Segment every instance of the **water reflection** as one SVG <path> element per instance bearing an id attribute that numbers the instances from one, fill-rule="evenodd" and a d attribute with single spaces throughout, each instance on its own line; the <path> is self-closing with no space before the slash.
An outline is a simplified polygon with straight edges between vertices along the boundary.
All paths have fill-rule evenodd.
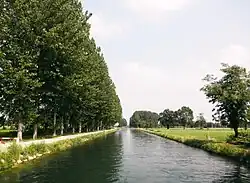
<path id="1" fill-rule="evenodd" d="M 14 183 L 18 182 L 25 183 L 36 183 L 34 182 L 44 183 L 110 183 L 114 182 L 119 183 L 185 183 L 202 183 L 206 182 L 221 183 L 245 183 L 250 182 L 250 175 L 249 170 L 226 159 L 219 157 L 213 156 L 201 150 L 196 149 L 171 141 L 158 137 L 133 130 L 128 129 L 124 129 L 116 133 L 69 151 L 56 154 L 35 163 L 32 163 L 25 167 L 16 169 L 0 176 L 0 183 Z"/>
<path id="2" fill-rule="evenodd" d="M 226 172 L 224 173 L 226 174 L 221 175 L 221 177 L 217 179 L 214 180 L 213 183 L 243 183 L 248 182 L 250 181 L 249 170 L 243 167 L 242 168 L 239 164 L 238 166 L 236 165 L 235 167 L 230 170 L 232 171 Z"/>

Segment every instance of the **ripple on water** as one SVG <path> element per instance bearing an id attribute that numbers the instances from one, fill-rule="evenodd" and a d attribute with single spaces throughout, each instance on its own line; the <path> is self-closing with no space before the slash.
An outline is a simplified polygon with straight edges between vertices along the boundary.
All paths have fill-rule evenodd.
<path id="1" fill-rule="evenodd" d="M 39 163 L 31 164 L 30 168 L 18 169 L 0 176 L 0 183 L 14 183 L 18 182 L 25 183 L 32 183 L 36 182 L 43 183 L 70 183 L 68 182 L 80 183 L 166 183 L 249 183 L 250 177 L 249 170 L 226 159 L 212 155 L 201 150 L 196 149 L 152 135 L 126 129 L 105 138 L 97 140 L 93 142 L 66 152 L 60 153 L 52 157 L 45 158 Z"/>

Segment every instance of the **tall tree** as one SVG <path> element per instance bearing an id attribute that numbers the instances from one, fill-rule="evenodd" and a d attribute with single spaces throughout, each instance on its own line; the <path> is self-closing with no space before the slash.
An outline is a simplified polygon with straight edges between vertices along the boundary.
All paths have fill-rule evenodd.
<path id="1" fill-rule="evenodd" d="M 150 128 L 157 127 L 158 125 L 159 115 L 157 113 L 149 111 L 135 111 L 131 117 L 130 120 L 130 127 L 141 128 Z"/>
<path id="2" fill-rule="evenodd" d="M 185 129 L 188 124 L 192 123 L 194 117 L 193 116 L 193 112 L 191 108 L 186 106 L 182 106 L 184 107 L 180 107 L 182 108 L 178 110 L 179 118 L 180 122 L 184 129 Z"/>
<path id="3" fill-rule="evenodd" d="M 208 75 L 203 79 L 208 82 L 201 90 L 203 91 L 211 103 L 215 104 L 215 108 L 216 114 L 220 116 L 221 119 L 229 122 L 230 126 L 234 129 L 235 137 L 238 137 L 238 129 L 240 122 L 245 121 L 247 113 L 248 104 L 250 100 L 250 89 L 249 91 L 250 83 L 250 75 L 245 68 L 240 67 L 236 65 L 230 66 L 226 64 L 222 64 L 222 68 L 221 71 L 223 72 L 224 76 L 220 79 L 215 78 L 213 75 Z"/>
<path id="4" fill-rule="evenodd" d="M 159 120 L 161 124 L 162 125 L 168 128 L 169 130 L 170 126 L 174 127 L 175 125 L 176 120 L 175 117 L 175 112 L 169 109 L 165 109 L 164 111 L 159 114 Z"/>
<path id="5" fill-rule="evenodd" d="M 121 118 L 123 119 L 119 122 L 119 126 L 122 127 L 129 125 L 127 124 L 127 120 L 125 118 Z"/>
<path id="6" fill-rule="evenodd" d="M 195 124 L 195 126 L 199 127 L 200 129 L 204 128 L 204 127 L 206 124 L 206 120 L 203 113 L 199 113 L 199 115 L 197 117 Z"/>
<path id="7" fill-rule="evenodd" d="M 33 33 L 29 20 L 26 15 L 29 14 L 21 7 L 27 6 L 27 4 L 24 5 L 22 1 L 11 1 L 3 0 L 1 7 L 5 15 L 0 14 L 6 18 L 4 23 L 5 29 L 0 33 L 1 37 L 0 49 L 2 54 L 0 62 L 1 68 L 0 82 L 2 85 L 2 92 L 1 103 L 3 112 L 9 116 L 18 126 L 18 139 L 22 141 L 22 127 L 24 122 L 29 121 L 32 114 L 36 113 L 36 105 L 35 101 L 37 96 L 36 89 L 42 85 L 37 76 L 37 66 L 36 62 L 37 58 L 37 49 L 35 45 L 33 45 L 36 39 Z"/>
<path id="8" fill-rule="evenodd" d="M 56 136 L 58 127 L 61 129 L 61 135 L 70 127 L 74 132 L 77 127 L 80 133 L 83 129 L 87 131 L 103 128 L 108 128 L 122 119 L 122 110 L 119 97 L 116 92 L 114 83 L 109 75 L 108 68 L 101 50 L 96 44 L 94 39 L 90 37 L 90 24 L 87 22 L 91 15 L 88 11 L 84 11 L 80 0 L 46 0 L 42 1 L 38 0 L 4 0 L 0 2 L 0 113 L 8 117 L 8 123 L 14 120 L 14 124 L 19 126 L 19 137 L 21 140 L 22 124 L 26 125 L 27 129 L 31 129 L 34 125 L 34 133 L 33 138 L 37 137 L 38 128 L 51 130 Z"/>

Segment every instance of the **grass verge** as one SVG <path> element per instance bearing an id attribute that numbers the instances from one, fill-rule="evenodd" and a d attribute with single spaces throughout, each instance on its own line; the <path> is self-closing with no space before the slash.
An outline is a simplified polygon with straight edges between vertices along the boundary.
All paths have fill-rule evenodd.
<path id="1" fill-rule="evenodd" d="M 37 159 L 47 154 L 55 153 L 57 152 L 66 150 L 83 144 L 90 141 L 108 134 L 113 133 L 117 130 L 113 129 L 112 130 L 108 130 L 103 132 L 97 133 L 75 138 L 74 139 L 62 140 L 55 143 L 46 144 L 44 143 L 36 144 L 32 144 L 26 147 L 23 147 L 15 143 L 15 142 L 11 144 L 8 148 L 6 152 L 4 152 L 0 153 L 0 173 L 2 173 L 5 171 L 17 166 L 22 163 L 33 160 L 33 159 Z"/>
<path id="2" fill-rule="evenodd" d="M 214 138 L 208 139 L 201 139 L 191 136 L 185 136 L 185 134 L 179 135 L 174 135 L 168 132 L 170 131 L 165 129 L 164 130 L 160 129 L 140 129 L 140 130 L 153 134 L 172 140 L 182 143 L 189 146 L 202 149 L 208 152 L 214 153 L 223 156 L 228 157 L 244 164 L 248 166 L 250 166 L 250 150 L 249 148 L 245 148 L 238 145 L 231 144 L 223 141 L 219 141 Z"/>

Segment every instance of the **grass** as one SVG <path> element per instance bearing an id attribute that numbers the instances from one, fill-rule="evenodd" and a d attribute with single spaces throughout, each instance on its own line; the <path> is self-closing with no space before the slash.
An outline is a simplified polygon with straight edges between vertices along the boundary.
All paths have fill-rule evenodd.
<path id="1" fill-rule="evenodd" d="M 53 136 L 52 133 L 53 132 L 42 134 L 40 134 L 38 130 L 38 137 L 35 139 L 38 140 L 47 139 L 60 137 L 60 136 L 75 135 L 79 134 L 80 133 L 76 132 L 74 134 L 71 132 L 66 132 L 62 135 L 60 135 L 59 130 L 57 132 L 57 136 Z M 5 137 L 16 138 L 17 136 L 17 130 L 3 129 L 0 128 L 0 137 Z M 33 134 L 28 134 L 24 132 L 23 135 L 23 141 L 28 141 L 33 140 Z"/>
<path id="2" fill-rule="evenodd" d="M 61 151 L 62 151 L 78 146 L 95 139 L 114 132 L 117 130 L 113 129 L 107 131 L 94 134 L 90 134 L 85 136 L 79 137 L 72 139 L 62 140 L 54 143 L 48 144 L 43 143 L 37 144 L 31 144 L 30 146 L 24 147 L 23 147 L 19 145 L 14 142 L 8 147 L 7 152 L 4 152 L 0 153 L 0 173 L 1 173 L 16 166 L 21 163 L 40 157 L 45 154 L 54 153 Z"/>
<path id="3" fill-rule="evenodd" d="M 165 133 L 176 136 L 188 138 L 193 138 L 201 140 L 205 140 L 212 139 L 215 141 L 220 142 L 225 142 L 227 141 L 229 136 L 234 134 L 232 129 L 227 128 L 221 128 L 223 129 L 218 128 L 212 129 L 213 128 L 207 129 L 188 129 L 176 128 L 172 129 L 158 128 L 153 128 L 155 129 L 151 129 L 151 130 Z M 245 130 L 241 129 L 239 129 L 239 132 L 245 132 Z M 247 131 L 250 133 L 250 130 Z"/>
<path id="4" fill-rule="evenodd" d="M 176 141 L 194 147 L 202 149 L 209 152 L 218 154 L 220 155 L 229 157 L 250 166 L 250 148 L 245 144 L 249 144 L 249 140 L 245 140 L 243 144 L 239 145 L 235 142 L 243 141 L 241 137 L 237 139 L 233 138 L 233 131 L 230 129 L 208 129 L 210 130 L 205 129 L 201 130 L 195 129 L 173 129 L 157 128 L 152 129 L 142 129 L 142 130 L 156 135 Z M 244 132 L 244 134 L 250 134 L 249 129 L 248 132 Z M 240 133 L 243 134 L 243 130 L 240 130 Z"/>
<path id="5" fill-rule="evenodd" d="M 210 130 L 204 129 L 203 130 L 197 129 L 169 129 L 169 130 L 162 128 L 164 129 L 159 129 L 159 128 L 157 129 L 152 129 L 152 130 L 169 134 L 170 135 L 178 136 L 180 137 L 193 138 L 201 140 L 207 140 L 210 138 L 211 138 L 219 142 L 224 142 L 227 140 L 228 136 L 233 134 L 233 133 L 231 129 L 208 129 Z"/>
<path id="6" fill-rule="evenodd" d="M 16 137 L 16 133 L 18 133 L 14 130 L 4 129 L 0 129 L 0 137 Z"/>

